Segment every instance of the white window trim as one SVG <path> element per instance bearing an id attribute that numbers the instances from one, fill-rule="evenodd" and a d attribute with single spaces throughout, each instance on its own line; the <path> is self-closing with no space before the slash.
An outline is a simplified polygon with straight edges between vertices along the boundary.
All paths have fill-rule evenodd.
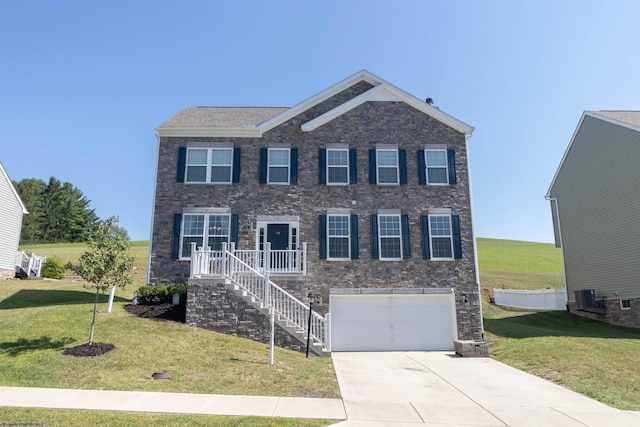
<path id="1" fill-rule="evenodd" d="M 206 184 L 227 185 L 232 184 L 233 179 L 234 147 L 207 147 L 191 146 L 187 148 L 187 154 L 185 164 L 185 184 L 198 185 Z M 190 165 L 193 166 L 205 166 L 206 170 L 205 181 L 188 181 L 188 174 L 189 166 L 188 159 L 190 150 L 207 150 L 207 160 L 205 165 Z M 231 152 L 230 161 L 229 165 L 214 165 L 216 166 L 227 166 L 230 168 L 229 179 L 228 181 L 211 181 L 211 169 L 215 166 L 212 164 L 213 160 L 213 150 L 225 150 Z"/>
<path id="2" fill-rule="evenodd" d="M 290 185 L 291 167 L 291 152 L 290 148 L 278 147 L 268 147 L 267 154 L 267 185 Z M 287 182 L 271 182 L 271 155 L 272 151 L 287 151 L 288 162 L 286 167 L 287 169 Z M 285 166 L 279 165 L 272 166 L 281 168 Z"/>
<path id="3" fill-rule="evenodd" d="M 327 213 L 327 217 L 326 228 L 327 235 L 326 250 L 327 260 L 334 261 L 351 261 L 351 228 L 350 213 Z M 338 238 L 344 238 L 344 236 L 331 236 L 330 234 L 329 217 L 347 217 L 347 226 L 348 230 L 347 239 L 347 251 L 348 257 L 342 258 L 330 257 L 330 243 L 331 237 Z"/>
<path id="4" fill-rule="evenodd" d="M 400 186 L 400 167 L 399 150 L 396 148 L 376 148 L 376 184 L 382 186 Z M 380 168 L 382 167 L 388 169 L 392 168 L 389 166 L 380 166 L 379 161 L 380 158 L 379 153 L 384 151 L 388 151 L 395 152 L 396 156 L 396 167 L 395 165 L 396 173 L 396 182 L 392 183 L 380 183 Z"/>
<path id="5" fill-rule="evenodd" d="M 451 213 L 429 213 L 428 217 L 429 237 L 429 243 L 431 250 L 431 261 L 454 261 L 454 244 L 453 231 L 451 217 Z M 433 238 L 437 238 L 448 237 L 440 235 L 436 236 L 432 233 L 431 221 L 431 217 L 447 217 L 449 221 L 449 228 L 450 234 L 448 235 L 449 239 L 450 239 L 451 257 L 436 257 L 433 250 L 434 246 Z"/>
<path id="6" fill-rule="evenodd" d="M 620 299 L 620 306 L 621 310 L 631 310 L 631 300 L 629 299 Z M 629 305 L 627 306 L 626 306 L 622 303 L 625 302 Z"/>
<path id="7" fill-rule="evenodd" d="M 179 259 L 182 260 L 189 260 L 190 257 L 183 257 L 184 243 L 184 227 L 186 216 L 195 215 L 204 215 L 203 233 L 200 237 L 202 237 L 203 241 L 202 245 L 207 248 L 209 237 L 208 231 L 209 227 L 209 216 L 213 215 L 218 216 L 227 216 L 229 221 L 229 228 L 227 236 L 227 242 L 229 242 L 231 235 L 231 214 L 228 210 L 214 209 L 209 209 L 195 208 L 184 211 L 183 213 L 180 231 L 180 236 Z M 190 235 L 187 237 L 193 237 L 196 235 Z M 220 235 L 215 237 L 221 237 Z"/>
<path id="8" fill-rule="evenodd" d="M 427 185 L 436 186 L 446 186 L 450 185 L 449 182 L 449 169 L 447 152 L 447 148 L 428 148 L 424 150 L 425 168 L 425 181 Z M 430 183 L 429 180 L 429 173 L 428 175 L 429 168 L 427 152 L 434 151 L 444 152 L 445 158 L 445 167 L 444 165 L 446 182 L 444 183 Z M 441 166 L 432 166 L 435 168 L 441 169 Z"/>
<path id="9" fill-rule="evenodd" d="M 350 169 L 349 148 L 329 148 L 329 146 L 326 150 L 326 181 L 327 185 L 331 185 L 346 186 L 350 184 Z M 346 152 L 346 156 L 347 162 L 345 166 L 329 166 L 329 151 L 341 151 Z M 346 182 L 330 182 L 330 168 L 346 168 Z"/>
<path id="10" fill-rule="evenodd" d="M 403 259 L 402 222 L 402 218 L 401 214 L 391 213 L 378 213 L 378 259 L 382 261 L 402 261 Z M 381 217 L 396 217 L 398 220 L 398 227 L 399 233 L 397 237 L 399 241 L 400 255 L 398 258 L 386 258 L 382 256 L 382 239 L 383 237 L 381 231 Z M 384 236 L 386 238 L 395 237 L 397 236 Z"/>

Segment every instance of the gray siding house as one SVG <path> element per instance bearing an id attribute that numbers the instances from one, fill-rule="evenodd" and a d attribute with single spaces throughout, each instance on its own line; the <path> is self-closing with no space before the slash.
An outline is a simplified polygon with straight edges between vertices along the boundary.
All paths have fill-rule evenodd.
<path id="1" fill-rule="evenodd" d="M 467 138 L 474 128 L 364 70 L 289 108 L 189 107 L 157 127 L 158 151 L 148 283 L 188 282 L 187 324 L 268 343 L 273 321 L 277 344 L 292 348 L 302 348 L 308 335 L 317 354 L 333 351 L 452 349 L 454 339 L 481 339 L 483 334 L 467 158 Z"/>
<path id="2" fill-rule="evenodd" d="M 16 254 L 18 249 L 21 231 L 23 215 L 28 213 L 4 168 L 0 162 L 0 279 L 14 278 L 16 271 Z"/>
<path id="3" fill-rule="evenodd" d="M 551 203 L 556 245 L 562 249 L 569 308 L 571 312 L 619 325 L 640 327 L 640 111 L 585 111 L 582 116 L 549 189 L 546 197 Z"/>

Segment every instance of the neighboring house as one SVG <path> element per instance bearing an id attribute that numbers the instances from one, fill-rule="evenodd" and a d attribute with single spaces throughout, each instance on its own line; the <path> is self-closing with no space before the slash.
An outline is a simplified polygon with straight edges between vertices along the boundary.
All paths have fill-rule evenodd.
<path id="1" fill-rule="evenodd" d="M 23 215 L 28 213 L 16 190 L 13 185 L 1 162 L 0 165 L 0 279 L 15 278 L 16 270 L 16 256 L 19 244 L 22 224 Z"/>
<path id="2" fill-rule="evenodd" d="M 569 310 L 574 313 L 620 325 L 640 327 L 640 111 L 585 111 L 582 116 L 553 180 L 546 196 L 551 203 L 556 245 L 562 248 Z"/>
<path id="3" fill-rule="evenodd" d="M 364 70 L 290 108 L 189 107 L 157 127 L 158 147 L 153 220 L 149 260 L 149 284 L 188 281 L 187 324 L 267 342 L 270 334 L 269 306 L 275 307 L 276 343 L 287 347 L 304 348 L 304 336 L 310 328 L 316 352 L 358 350 L 451 350 L 455 339 L 482 339 L 483 332 L 471 204 L 467 141 L 474 128 Z M 306 302 L 314 303 L 311 318 Z"/>

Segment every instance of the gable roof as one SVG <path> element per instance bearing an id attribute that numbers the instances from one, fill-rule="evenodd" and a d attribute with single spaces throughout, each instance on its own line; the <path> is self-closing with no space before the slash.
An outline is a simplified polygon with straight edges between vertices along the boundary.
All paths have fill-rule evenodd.
<path id="1" fill-rule="evenodd" d="M 221 136 L 260 137 L 266 132 L 361 81 L 371 84 L 373 88 L 304 124 L 300 127 L 307 133 L 345 113 L 367 101 L 399 101 L 404 102 L 439 121 L 469 136 L 474 128 L 434 107 L 365 70 L 364 69 L 290 108 L 254 107 L 191 107 L 184 110 L 155 129 L 160 136 Z"/>
<path id="2" fill-rule="evenodd" d="M 15 198 L 21 209 L 23 214 L 29 214 L 21 199 L 17 191 L 13 185 L 11 180 L 5 170 L 1 162 L 0 163 L 0 179 L 4 179 L 8 185 L 8 186 L 11 191 L 11 193 Z"/>
<path id="3" fill-rule="evenodd" d="M 555 184 L 557 178 L 563 166 L 567 156 L 584 121 L 585 117 L 590 117 L 608 122 L 620 126 L 639 132 L 640 132 L 640 111 L 636 111 L 628 110 L 624 111 L 610 110 L 601 110 L 597 111 L 584 111 L 567 148 L 558 167 L 551 183 L 545 197 L 550 198 L 551 192 Z"/>

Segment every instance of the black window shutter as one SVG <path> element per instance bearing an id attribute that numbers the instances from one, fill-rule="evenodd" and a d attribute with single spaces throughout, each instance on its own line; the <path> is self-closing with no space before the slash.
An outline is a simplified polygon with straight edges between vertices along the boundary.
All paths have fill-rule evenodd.
<path id="1" fill-rule="evenodd" d="M 356 184 L 357 182 L 357 151 L 355 148 L 349 150 L 349 175 L 350 183 L 352 184 Z"/>
<path id="2" fill-rule="evenodd" d="M 327 259 L 327 216 L 322 213 L 319 217 L 319 253 L 320 259 Z"/>
<path id="3" fill-rule="evenodd" d="M 267 165 L 268 149 L 266 148 L 260 148 L 260 153 L 259 176 L 259 183 L 262 184 L 266 184 L 267 180 Z"/>
<path id="4" fill-rule="evenodd" d="M 173 229 L 173 233 L 171 245 L 171 258 L 175 259 L 179 259 L 180 238 L 182 218 L 182 214 L 177 213 L 174 214 Z"/>
<path id="5" fill-rule="evenodd" d="M 453 149 L 448 149 L 447 152 L 448 163 L 449 175 L 449 184 L 457 184 L 456 167 L 456 161 L 455 150 Z"/>
<path id="6" fill-rule="evenodd" d="M 240 147 L 236 147 L 233 151 L 233 170 L 232 183 L 239 183 L 240 181 L 241 156 L 241 149 Z"/>
<path id="7" fill-rule="evenodd" d="M 187 151 L 186 147 L 180 147 L 178 150 L 177 173 L 177 182 L 185 182 L 186 157 L 186 153 Z"/>
<path id="8" fill-rule="evenodd" d="M 400 184 L 408 184 L 407 171 L 406 154 L 406 150 L 402 149 L 401 148 L 398 152 L 399 156 L 399 166 Z"/>
<path id="9" fill-rule="evenodd" d="M 353 215 L 353 213 L 350 217 L 351 229 L 351 259 L 359 259 L 359 253 L 358 220 L 358 215 Z"/>
<path id="10" fill-rule="evenodd" d="M 420 185 L 426 185 L 426 168 L 425 151 L 423 150 L 417 150 L 417 154 L 418 176 L 418 180 Z"/>
<path id="11" fill-rule="evenodd" d="M 239 215 L 237 214 L 232 214 L 231 217 L 230 238 L 230 242 L 236 243 L 237 244 L 238 243 L 239 221 Z"/>
<path id="12" fill-rule="evenodd" d="M 411 259 L 411 246 L 410 242 L 409 223 L 409 218 L 406 214 L 401 216 L 402 235 L 403 255 L 403 259 Z"/>
<path id="13" fill-rule="evenodd" d="M 373 214 L 371 216 L 371 259 L 379 259 L 378 236 L 378 220 L 377 215 Z"/>
<path id="14" fill-rule="evenodd" d="M 326 149 L 319 149 L 318 162 L 318 183 L 321 184 L 326 184 L 326 170 L 327 169 L 326 162 L 327 162 L 326 155 Z"/>
<path id="15" fill-rule="evenodd" d="M 423 259 L 430 259 L 430 248 L 429 237 L 428 218 L 427 214 L 420 217 L 421 219 L 422 242 L 422 247 Z"/>
<path id="16" fill-rule="evenodd" d="M 462 259 L 462 246 L 460 224 L 459 215 L 451 215 L 452 227 L 453 234 L 454 254 L 454 259 Z"/>
<path id="17" fill-rule="evenodd" d="M 377 183 L 376 172 L 376 150 L 374 149 L 369 149 L 369 183 L 374 185 Z"/>
<path id="18" fill-rule="evenodd" d="M 296 148 L 291 148 L 290 151 L 290 183 L 293 184 L 297 184 L 298 180 L 298 149 Z"/>

